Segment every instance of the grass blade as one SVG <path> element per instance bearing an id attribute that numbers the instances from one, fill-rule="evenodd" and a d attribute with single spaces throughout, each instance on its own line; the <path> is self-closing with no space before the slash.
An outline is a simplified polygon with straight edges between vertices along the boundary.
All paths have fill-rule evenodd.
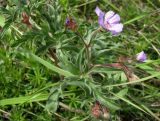
<path id="1" fill-rule="evenodd" d="M 132 84 L 142 82 L 152 78 L 160 76 L 160 73 L 155 73 L 157 74 L 154 74 L 150 76 L 137 80 L 129 82 L 118 84 L 105 86 L 105 89 L 107 87 L 111 87 L 120 86 Z"/>
<path id="2" fill-rule="evenodd" d="M 118 98 L 122 100 L 136 108 L 142 111 L 147 114 L 149 114 L 147 112 L 137 105 L 133 103 L 127 99 L 122 97 L 121 96 L 116 94 L 112 92 L 109 92 Z"/>
<path id="3" fill-rule="evenodd" d="M 133 22 L 141 19 L 145 17 L 147 15 L 141 15 L 139 16 L 138 16 L 134 18 L 123 23 L 125 26 L 125 24 L 129 24 Z"/>

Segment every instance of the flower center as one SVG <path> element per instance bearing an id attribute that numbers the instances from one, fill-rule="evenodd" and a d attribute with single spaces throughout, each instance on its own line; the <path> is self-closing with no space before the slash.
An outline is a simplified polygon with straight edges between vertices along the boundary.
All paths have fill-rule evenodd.
<path id="1" fill-rule="evenodd" d="M 111 26 L 108 21 L 106 22 L 104 22 L 104 24 L 107 29 L 111 27 Z"/>

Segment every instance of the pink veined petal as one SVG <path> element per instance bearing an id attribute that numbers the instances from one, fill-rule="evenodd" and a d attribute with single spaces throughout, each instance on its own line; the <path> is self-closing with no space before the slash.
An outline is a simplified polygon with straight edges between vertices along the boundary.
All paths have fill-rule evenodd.
<path id="1" fill-rule="evenodd" d="M 102 13 L 102 10 L 98 7 L 96 7 L 95 12 L 97 15 L 98 16 L 100 16 L 100 13 Z"/>
<path id="2" fill-rule="evenodd" d="M 111 34 L 116 34 L 120 33 L 123 29 L 123 24 L 121 23 L 117 24 L 112 24 L 111 27 L 110 27 L 107 29 L 113 33 Z"/>
<path id="3" fill-rule="evenodd" d="M 107 21 L 111 24 L 118 23 L 120 20 L 120 16 L 117 14 L 116 14 Z"/>
<path id="4" fill-rule="evenodd" d="M 107 21 L 114 16 L 115 13 L 112 11 L 108 11 L 105 15 L 105 21 Z"/>

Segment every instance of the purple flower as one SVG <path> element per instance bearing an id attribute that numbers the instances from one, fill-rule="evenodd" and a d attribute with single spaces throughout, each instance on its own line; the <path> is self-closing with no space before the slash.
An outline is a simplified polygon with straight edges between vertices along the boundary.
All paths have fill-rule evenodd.
<path id="1" fill-rule="evenodd" d="M 142 62 L 146 60 L 147 57 L 146 56 L 144 52 L 144 51 L 141 52 L 136 55 L 136 60 L 141 61 L 142 61 Z"/>
<path id="2" fill-rule="evenodd" d="M 75 20 L 71 17 L 67 17 L 65 21 L 65 26 L 70 29 L 75 30 L 77 26 L 76 27 L 76 23 Z"/>
<path id="3" fill-rule="evenodd" d="M 103 28 L 108 30 L 111 31 L 112 34 L 117 34 L 121 32 L 123 28 L 123 24 L 118 22 L 120 22 L 120 16 L 112 11 L 107 11 L 109 12 L 105 13 L 98 8 L 100 7 L 96 7 L 95 11 L 98 17 L 98 21 L 99 25 L 103 27 Z"/>
<path id="4" fill-rule="evenodd" d="M 70 18 L 68 16 L 65 21 L 65 25 L 69 25 L 70 21 Z"/>

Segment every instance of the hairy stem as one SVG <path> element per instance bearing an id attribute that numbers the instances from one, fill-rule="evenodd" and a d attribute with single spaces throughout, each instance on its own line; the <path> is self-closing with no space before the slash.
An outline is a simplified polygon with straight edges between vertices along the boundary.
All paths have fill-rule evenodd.
<path id="1" fill-rule="evenodd" d="M 65 109 L 69 110 L 71 112 L 81 113 L 84 114 L 84 111 L 83 110 L 77 109 L 70 107 L 67 105 L 61 102 L 59 102 L 59 105 Z"/>
<path id="2" fill-rule="evenodd" d="M 49 53 L 54 60 L 55 65 L 58 67 L 59 67 L 58 62 L 57 56 L 55 54 L 51 48 L 48 49 Z"/>

